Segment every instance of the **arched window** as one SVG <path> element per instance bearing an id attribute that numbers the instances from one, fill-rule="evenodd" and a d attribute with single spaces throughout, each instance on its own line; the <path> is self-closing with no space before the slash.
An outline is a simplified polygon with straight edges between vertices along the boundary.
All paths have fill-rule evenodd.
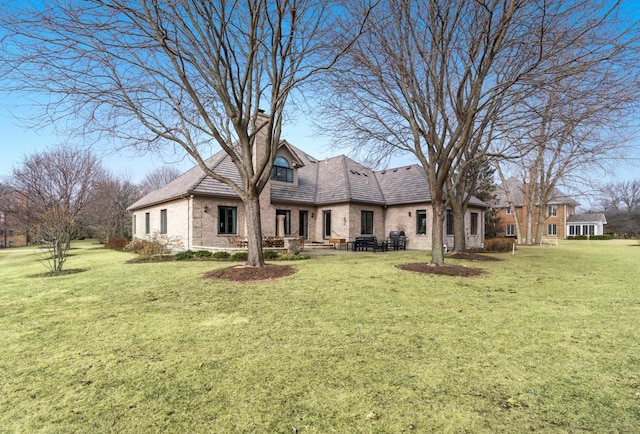
<path id="1" fill-rule="evenodd" d="M 289 161 L 285 158 L 281 156 L 277 156 L 274 161 L 274 166 L 277 166 L 286 168 L 290 168 L 290 166 Z"/>
<path id="2" fill-rule="evenodd" d="M 271 179 L 279 181 L 288 182 L 293 182 L 293 171 L 290 167 L 290 163 L 286 158 L 281 156 L 277 156 L 274 161 L 274 165 L 271 172 Z"/>

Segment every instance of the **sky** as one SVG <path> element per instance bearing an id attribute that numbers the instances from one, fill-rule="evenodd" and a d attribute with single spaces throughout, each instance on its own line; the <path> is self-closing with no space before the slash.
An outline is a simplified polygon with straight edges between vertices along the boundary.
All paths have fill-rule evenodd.
<path id="1" fill-rule="evenodd" d="M 46 129 L 38 131 L 30 130 L 13 117 L 12 111 L 20 110 L 20 116 L 28 118 L 37 114 L 28 112 L 29 108 L 25 106 L 24 101 L 13 101 L 2 95 L 0 102 L 0 175 L 0 182 L 11 174 L 13 167 L 19 166 L 25 156 L 46 150 L 63 142 L 65 138 L 56 136 Z M 94 149 L 95 153 L 102 159 L 103 165 L 115 175 L 129 178 L 133 182 L 140 182 L 147 173 L 155 168 L 166 164 L 174 166 L 183 172 L 194 166 L 194 162 L 184 155 L 156 154 L 138 155 L 129 151 L 116 152 L 109 149 Z M 312 122 L 302 114 L 298 114 L 292 122 L 284 127 L 282 138 L 314 157 L 320 159 L 349 153 L 349 149 L 332 145 L 332 139 L 314 129 Z M 602 183 L 640 178 L 640 133 L 639 138 L 633 143 L 629 152 L 608 174 L 593 173 L 591 181 Z M 395 167 L 417 163 L 416 158 L 408 155 L 392 159 L 389 167 Z M 640 17 L 637 2 L 629 1 L 622 4 L 629 16 Z M 640 112 L 634 120 L 637 130 L 640 118 Z"/>
<path id="2" fill-rule="evenodd" d="M 63 142 L 65 138 L 56 136 L 49 130 L 34 130 L 27 127 L 14 117 L 12 108 L 8 101 L 0 105 L 0 172 L 0 180 L 10 176 L 13 167 L 19 166 L 26 156 L 49 149 Z M 112 149 L 94 149 L 95 153 L 101 158 L 103 165 L 115 175 L 128 178 L 134 182 L 140 182 L 147 173 L 162 165 L 171 165 L 184 172 L 196 164 L 184 155 L 158 154 L 138 155 L 131 151 L 116 152 Z M 311 156 L 321 159 L 349 153 L 349 149 L 333 146 L 331 138 L 318 133 L 311 122 L 303 115 L 298 115 L 295 120 L 285 126 L 282 137 Z M 598 175 L 599 182 L 620 181 L 640 178 L 640 139 L 638 139 L 623 160 L 619 161 L 614 170 L 615 175 L 608 174 Z M 409 154 L 391 159 L 390 168 L 417 163 L 417 159 Z M 23 107 L 21 116 L 29 116 Z"/>
<path id="3" fill-rule="evenodd" d="M 65 137 L 56 136 L 50 129 L 37 130 L 29 128 L 14 115 L 17 106 L 12 106 L 10 101 L 5 100 L 0 106 L 0 171 L 0 181 L 10 176 L 13 168 L 19 166 L 26 156 L 50 149 L 65 141 Z M 94 153 L 101 159 L 105 168 L 115 175 L 137 182 L 141 181 L 147 173 L 160 166 L 167 165 L 173 166 L 184 172 L 196 164 L 186 155 L 175 155 L 168 153 L 161 155 L 150 153 L 143 156 L 132 151 L 117 151 L 106 148 L 93 148 Z M 281 137 L 315 158 L 321 159 L 349 153 L 349 149 L 332 146 L 332 138 L 318 134 L 311 121 L 300 114 L 290 123 L 285 126 Z M 391 160 L 391 167 L 397 167 L 417 163 L 416 158 L 408 155 L 403 157 L 396 157 Z M 20 107 L 20 117 L 29 118 L 28 108 Z"/>

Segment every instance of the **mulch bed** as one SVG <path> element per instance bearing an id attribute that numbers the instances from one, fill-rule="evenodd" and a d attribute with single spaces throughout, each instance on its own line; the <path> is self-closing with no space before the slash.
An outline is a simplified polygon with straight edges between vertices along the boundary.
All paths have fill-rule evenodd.
<path id="1" fill-rule="evenodd" d="M 437 265 L 429 263 L 408 263 L 398 266 L 403 270 L 421 273 L 463 277 L 472 277 L 480 275 L 484 272 L 482 269 L 449 264 Z"/>
<path id="2" fill-rule="evenodd" d="M 235 266 L 226 268 L 205 273 L 206 278 L 243 282 L 247 282 L 266 281 L 280 278 L 288 276 L 294 273 L 295 269 L 290 265 L 277 265 L 267 264 L 263 267 Z"/>

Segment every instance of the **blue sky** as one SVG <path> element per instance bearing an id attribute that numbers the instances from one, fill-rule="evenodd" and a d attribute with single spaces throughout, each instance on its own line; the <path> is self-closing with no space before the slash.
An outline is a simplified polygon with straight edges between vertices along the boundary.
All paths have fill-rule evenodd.
<path id="1" fill-rule="evenodd" d="M 30 130 L 13 117 L 10 101 L 5 100 L 0 107 L 0 156 L 0 180 L 10 175 L 13 167 L 19 165 L 25 156 L 42 151 L 63 142 L 65 138 L 54 135 L 51 130 Z M 156 167 L 168 164 L 176 167 L 182 171 L 189 170 L 195 163 L 182 155 L 158 154 L 137 155 L 131 151 L 116 152 L 111 149 L 93 149 L 101 157 L 105 167 L 116 175 L 128 176 L 135 182 L 140 181 L 147 173 Z M 331 146 L 330 138 L 317 133 L 309 120 L 300 114 L 296 119 L 285 127 L 282 137 L 312 156 L 320 159 L 342 154 L 347 154 L 349 150 Z M 623 160 L 619 161 L 614 169 L 615 175 L 602 174 L 597 176 L 599 182 L 626 180 L 640 178 L 640 140 L 638 140 Z M 395 157 L 391 162 L 391 167 L 415 163 L 415 156 Z M 28 117 L 29 113 L 23 108 L 21 115 Z"/>
<path id="2" fill-rule="evenodd" d="M 0 106 L 0 160 L 0 180 L 11 175 L 12 167 L 20 165 L 26 155 L 40 152 L 63 142 L 65 137 L 56 136 L 51 129 L 36 130 L 30 129 L 23 124 L 12 114 L 16 108 L 11 106 L 11 102 L 6 100 Z M 94 148 L 94 152 L 102 159 L 104 166 L 116 175 L 127 175 L 136 182 L 142 179 L 144 175 L 156 167 L 168 164 L 185 171 L 195 164 L 188 158 L 183 155 L 172 155 L 167 153 L 163 155 L 153 154 L 139 155 L 132 151 L 123 151 L 117 152 L 112 149 L 102 149 Z M 311 123 L 301 116 L 294 122 L 286 126 L 282 137 L 309 154 L 320 159 L 341 154 L 346 154 L 348 150 L 333 149 L 329 146 L 331 142 L 329 138 L 317 135 L 313 129 Z M 30 117 L 28 111 L 22 106 L 20 116 Z M 414 161 L 407 157 L 407 163 L 398 162 L 402 164 L 407 164 Z M 78 147 L 83 144 L 77 143 Z"/>
<path id="3" fill-rule="evenodd" d="M 39 131 L 29 130 L 12 116 L 11 110 L 20 110 L 20 115 L 26 118 L 37 115 L 29 112 L 23 101 L 13 100 L 3 95 L 4 100 L 0 101 L 0 173 L 0 181 L 10 175 L 13 167 L 19 165 L 26 155 L 42 151 L 63 142 L 65 138 L 55 136 L 51 130 L 44 129 Z M 172 165 L 183 171 L 192 167 L 194 163 L 183 155 L 158 154 L 138 155 L 129 151 L 115 152 L 111 149 L 94 149 L 94 152 L 102 158 L 104 166 L 116 175 L 128 176 L 135 182 L 141 180 L 145 174 L 154 168 L 166 164 Z M 309 154 L 319 159 L 346 153 L 350 150 L 332 146 L 330 138 L 319 133 L 314 129 L 311 122 L 303 114 L 299 114 L 292 123 L 285 126 L 282 137 Z M 640 138 L 634 142 L 628 154 L 612 168 L 609 174 L 599 174 L 593 173 L 591 181 L 603 183 L 609 181 L 616 181 L 640 178 Z M 640 17 L 636 1 L 629 1 L 622 4 L 628 17 Z M 393 159 L 390 163 L 391 167 L 415 163 L 415 157 L 406 156 Z M 638 130 L 639 113 L 634 120 L 636 130 Z M 77 143 L 80 147 L 83 143 Z"/>

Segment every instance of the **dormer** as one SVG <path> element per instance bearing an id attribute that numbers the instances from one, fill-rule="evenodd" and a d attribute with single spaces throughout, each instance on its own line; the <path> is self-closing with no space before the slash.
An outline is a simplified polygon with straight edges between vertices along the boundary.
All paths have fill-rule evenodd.
<path id="1" fill-rule="evenodd" d="M 298 186 L 298 173 L 297 169 L 304 166 L 303 162 L 297 155 L 288 142 L 283 140 L 278 149 L 277 155 L 276 155 L 271 173 L 271 180 L 280 183 L 284 186 L 288 184 L 292 186 Z"/>

